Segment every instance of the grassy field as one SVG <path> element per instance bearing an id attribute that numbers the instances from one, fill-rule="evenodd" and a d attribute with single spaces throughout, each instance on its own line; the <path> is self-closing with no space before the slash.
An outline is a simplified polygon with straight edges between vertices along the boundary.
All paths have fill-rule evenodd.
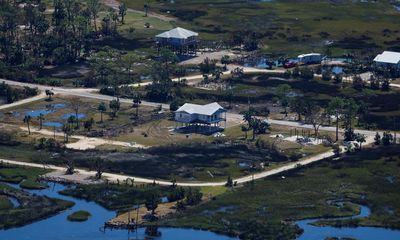
<path id="1" fill-rule="evenodd" d="M 278 0 L 265 2 L 259 1 L 247 1 L 241 0 L 232 2 L 227 0 L 210 1 L 206 0 L 177 0 L 171 3 L 165 1 L 123 0 L 129 7 L 142 10 L 144 3 L 149 3 L 151 10 L 175 16 L 180 20 L 175 24 L 200 32 L 201 39 L 211 39 L 216 40 L 229 38 L 231 32 L 249 30 L 261 34 L 265 52 L 293 55 L 307 51 L 324 51 L 324 40 L 334 40 L 333 54 L 341 54 L 357 49 L 396 48 L 397 38 L 399 34 L 397 30 L 397 23 L 400 19 L 400 14 L 389 1 L 364 2 L 358 1 L 310 1 Z"/>
<path id="2" fill-rule="evenodd" d="M 161 198 L 165 197 L 174 202 L 177 199 L 173 199 L 179 188 L 170 187 L 147 184 L 125 183 L 126 182 L 118 184 L 79 185 L 75 188 L 66 189 L 59 193 L 83 199 L 90 201 L 94 201 L 107 209 L 112 210 L 125 211 L 123 210 L 130 209 L 136 205 L 144 204 L 148 196 L 153 193 L 158 195 Z"/>
<path id="3" fill-rule="evenodd" d="M 0 211 L 4 210 L 8 210 L 13 208 L 13 204 L 12 203 L 9 199 L 8 197 L 0 195 Z"/>
<path id="4" fill-rule="evenodd" d="M 320 217 L 345 216 L 355 214 L 359 211 L 352 203 L 366 204 L 373 210 L 370 218 L 362 219 L 357 225 L 373 225 L 400 228 L 400 206 L 397 200 L 400 196 L 400 191 L 398 183 L 400 169 L 399 146 L 382 149 L 369 149 L 357 154 L 348 156 L 338 162 L 325 161 L 312 166 L 284 174 L 287 178 L 283 179 L 279 176 L 257 181 L 253 184 L 248 184 L 244 187 L 234 189 L 218 196 L 215 201 L 211 201 L 194 209 L 190 209 L 160 223 L 160 225 L 195 227 L 239 235 L 244 239 L 291 239 L 300 231 L 290 222 L 293 220 Z M 347 202 L 342 208 L 328 204 L 327 200 L 337 200 Z M 388 181 L 389 177 L 395 181 Z"/>
<path id="5" fill-rule="evenodd" d="M 37 181 L 37 177 L 44 174 L 48 172 L 48 170 L 39 169 L 23 168 L 13 167 L 10 167 L 6 168 L 0 168 L 0 177 L 1 181 L 17 184 L 19 184 L 21 188 L 30 189 L 43 189 L 47 187 L 47 185 L 39 182 Z"/>

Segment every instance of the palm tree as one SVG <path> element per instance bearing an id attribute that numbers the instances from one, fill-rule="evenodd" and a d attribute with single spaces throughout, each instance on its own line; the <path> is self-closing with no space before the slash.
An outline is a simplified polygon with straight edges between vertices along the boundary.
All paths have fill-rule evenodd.
<path id="1" fill-rule="evenodd" d="M 45 90 L 45 93 L 48 98 L 47 100 L 50 101 L 52 100 L 52 96 L 54 95 L 54 92 L 50 90 L 46 89 L 48 90 Z"/>
<path id="2" fill-rule="evenodd" d="M 29 136 L 31 133 L 30 128 L 31 116 L 30 115 L 26 115 L 23 120 L 23 121 L 26 125 L 27 123 L 28 131 Z"/>
<path id="3" fill-rule="evenodd" d="M 231 74 L 233 78 L 239 78 L 243 76 L 244 72 L 243 68 L 237 67 L 231 71 Z"/>
<path id="4" fill-rule="evenodd" d="M 287 117 L 288 113 L 287 108 L 289 103 L 288 99 L 288 95 L 291 90 L 291 89 L 290 85 L 286 84 L 280 84 L 276 89 L 277 97 L 278 95 L 280 103 L 284 109 L 285 117 Z"/>
<path id="5" fill-rule="evenodd" d="M 248 126 L 248 130 L 252 129 L 251 128 L 251 122 L 253 118 L 254 114 L 252 110 L 249 110 L 245 112 L 243 116 L 243 119 L 246 123 L 247 121 Z"/>
<path id="6" fill-rule="evenodd" d="M 105 165 L 104 160 L 100 158 L 96 158 L 95 160 L 94 158 L 94 167 L 96 171 L 95 179 L 100 180 L 102 177 L 102 175 L 105 169 Z"/>
<path id="7" fill-rule="evenodd" d="M 245 139 L 247 139 L 247 134 L 248 130 L 249 130 L 247 126 L 243 125 L 241 127 L 241 132 L 242 130 L 245 134 Z"/>
<path id="8" fill-rule="evenodd" d="M 224 64 L 224 68 L 226 71 L 227 67 L 228 62 L 229 64 L 230 56 L 226 55 L 225 55 L 223 56 L 222 56 L 221 60 L 221 64 Z"/>
<path id="9" fill-rule="evenodd" d="M 112 112 L 111 115 L 113 119 L 117 116 L 117 112 L 119 111 L 120 107 L 120 103 L 119 98 L 115 99 L 114 98 L 111 102 L 110 100 L 109 106 L 111 110 L 112 108 Z"/>
<path id="10" fill-rule="evenodd" d="M 78 98 L 74 98 L 73 100 L 72 98 L 71 105 L 72 109 L 74 110 L 75 116 L 76 125 L 76 129 L 79 129 L 79 111 L 81 106 L 81 102 Z"/>
<path id="11" fill-rule="evenodd" d="M 43 129 L 42 128 L 44 117 L 44 116 L 41 112 L 40 114 L 37 118 L 39 121 L 39 130 Z"/>
<path id="12" fill-rule="evenodd" d="M 133 107 L 136 108 L 136 118 L 138 118 L 138 112 L 140 104 L 142 103 L 141 100 L 140 94 L 137 93 L 137 95 L 136 93 L 133 99 Z"/>
<path id="13" fill-rule="evenodd" d="M 114 26 L 113 32 L 116 33 L 117 31 L 117 30 L 118 14 L 114 11 L 116 10 L 112 10 L 110 13 L 110 16 L 113 22 Z"/>
<path id="14" fill-rule="evenodd" d="M 123 59 L 122 63 L 123 63 L 126 70 L 128 74 L 129 81 L 132 82 L 132 70 L 134 66 L 134 64 L 141 60 L 140 59 L 137 55 L 132 53 L 129 53 L 124 56 L 123 55 L 122 61 Z"/>
<path id="15" fill-rule="evenodd" d="M 339 131 L 339 118 L 343 111 L 344 103 L 343 99 L 339 98 L 340 97 L 336 97 L 332 99 L 328 106 L 328 110 L 327 108 L 328 113 L 335 116 L 336 120 L 336 142 L 338 141 Z"/>
<path id="16" fill-rule="evenodd" d="M 62 128 L 62 130 L 64 133 L 64 142 L 67 143 L 69 142 L 69 136 L 71 135 L 72 131 L 72 129 L 69 124 L 64 124 Z"/>
<path id="17" fill-rule="evenodd" d="M 356 134 L 355 138 L 356 140 L 359 144 L 359 148 L 361 151 L 362 147 L 362 143 L 365 143 L 366 141 L 366 136 L 362 134 Z"/>
<path id="18" fill-rule="evenodd" d="M 72 158 L 68 158 L 67 163 L 66 161 L 67 167 L 66 174 L 69 175 L 75 174 L 74 173 L 75 166 L 75 162 Z"/>
<path id="19" fill-rule="evenodd" d="M 148 12 L 149 6 L 148 4 L 144 4 L 144 8 L 145 16 L 146 18 L 148 16 Z"/>
<path id="20" fill-rule="evenodd" d="M 216 81 L 220 80 L 221 76 L 222 74 L 223 76 L 223 72 L 220 68 L 216 68 L 212 73 L 212 77 L 213 76 L 215 81 Z"/>
<path id="21" fill-rule="evenodd" d="M 88 3 L 88 9 L 93 20 L 95 31 L 97 34 L 97 17 L 100 7 L 100 5 L 99 0 L 89 0 Z"/>
<path id="22" fill-rule="evenodd" d="M 101 102 L 98 107 L 97 110 L 100 111 L 101 115 L 101 123 L 103 123 L 103 113 L 106 112 L 107 108 L 106 109 L 106 104 L 103 102 Z"/>
<path id="23" fill-rule="evenodd" d="M 76 120 L 75 116 L 72 115 L 68 117 L 67 122 L 70 128 L 71 128 L 71 127 L 75 121 Z"/>
<path id="24" fill-rule="evenodd" d="M 126 3 L 121 3 L 119 6 L 119 14 L 121 17 L 121 23 L 124 24 L 124 19 L 127 12 L 127 8 L 125 4 Z"/>

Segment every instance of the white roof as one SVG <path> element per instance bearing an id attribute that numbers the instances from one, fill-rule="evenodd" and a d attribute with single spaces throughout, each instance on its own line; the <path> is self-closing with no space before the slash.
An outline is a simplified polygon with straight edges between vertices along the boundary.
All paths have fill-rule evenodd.
<path id="1" fill-rule="evenodd" d="M 186 39 L 190 37 L 197 36 L 198 36 L 198 33 L 182 28 L 178 27 L 173 29 L 162 33 L 156 36 L 156 37 L 161 38 L 171 38 Z"/>
<path id="2" fill-rule="evenodd" d="M 215 102 L 205 105 L 201 105 L 186 103 L 175 112 L 185 112 L 191 114 L 198 114 L 210 116 L 219 110 L 224 110 L 224 111 L 226 110 L 217 103 Z"/>
<path id="3" fill-rule="evenodd" d="M 374 60 L 376 62 L 388 63 L 393 64 L 398 64 L 400 61 L 400 54 L 399 52 L 385 51 L 383 53 L 376 56 Z"/>
<path id="4" fill-rule="evenodd" d="M 301 58 L 313 56 L 321 56 L 321 54 L 319 53 L 309 53 L 307 54 L 302 54 L 297 57 L 300 58 Z"/>

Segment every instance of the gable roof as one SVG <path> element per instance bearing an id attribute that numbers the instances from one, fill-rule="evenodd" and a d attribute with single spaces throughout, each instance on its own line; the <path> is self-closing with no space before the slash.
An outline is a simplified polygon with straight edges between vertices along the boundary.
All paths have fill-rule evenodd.
<path id="1" fill-rule="evenodd" d="M 186 103 L 177 110 L 176 112 L 185 112 L 189 114 L 198 114 L 210 116 L 214 114 L 216 112 L 220 110 L 226 111 L 223 107 L 218 104 L 219 103 L 214 102 L 206 105 L 201 105 Z"/>
<path id="2" fill-rule="evenodd" d="M 162 33 L 158 35 L 155 36 L 158 38 L 171 38 L 186 39 L 190 37 L 197 36 L 198 36 L 198 33 L 182 28 L 178 27 L 173 29 Z"/>
<path id="3" fill-rule="evenodd" d="M 399 64 L 400 62 L 400 54 L 399 52 L 385 51 L 383 53 L 376 56 L 374 60 L 374 62 L 379 62 L 393 64 Z"/>

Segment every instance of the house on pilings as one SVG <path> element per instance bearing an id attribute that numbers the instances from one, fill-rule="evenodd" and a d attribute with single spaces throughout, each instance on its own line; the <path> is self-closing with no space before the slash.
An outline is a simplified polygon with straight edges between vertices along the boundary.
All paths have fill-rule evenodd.
<path id="1" fill-rule="evenodd" d="M 178 27 L 171 30 L 164 32 L 160 34 L 156 35 L 155 40 L 158 51 L 163 48 L 166 48 L 170 50 L 179 55 L 197 55 L 198 39 L 199 34 L 198 33 L 182 28 Z"/>

